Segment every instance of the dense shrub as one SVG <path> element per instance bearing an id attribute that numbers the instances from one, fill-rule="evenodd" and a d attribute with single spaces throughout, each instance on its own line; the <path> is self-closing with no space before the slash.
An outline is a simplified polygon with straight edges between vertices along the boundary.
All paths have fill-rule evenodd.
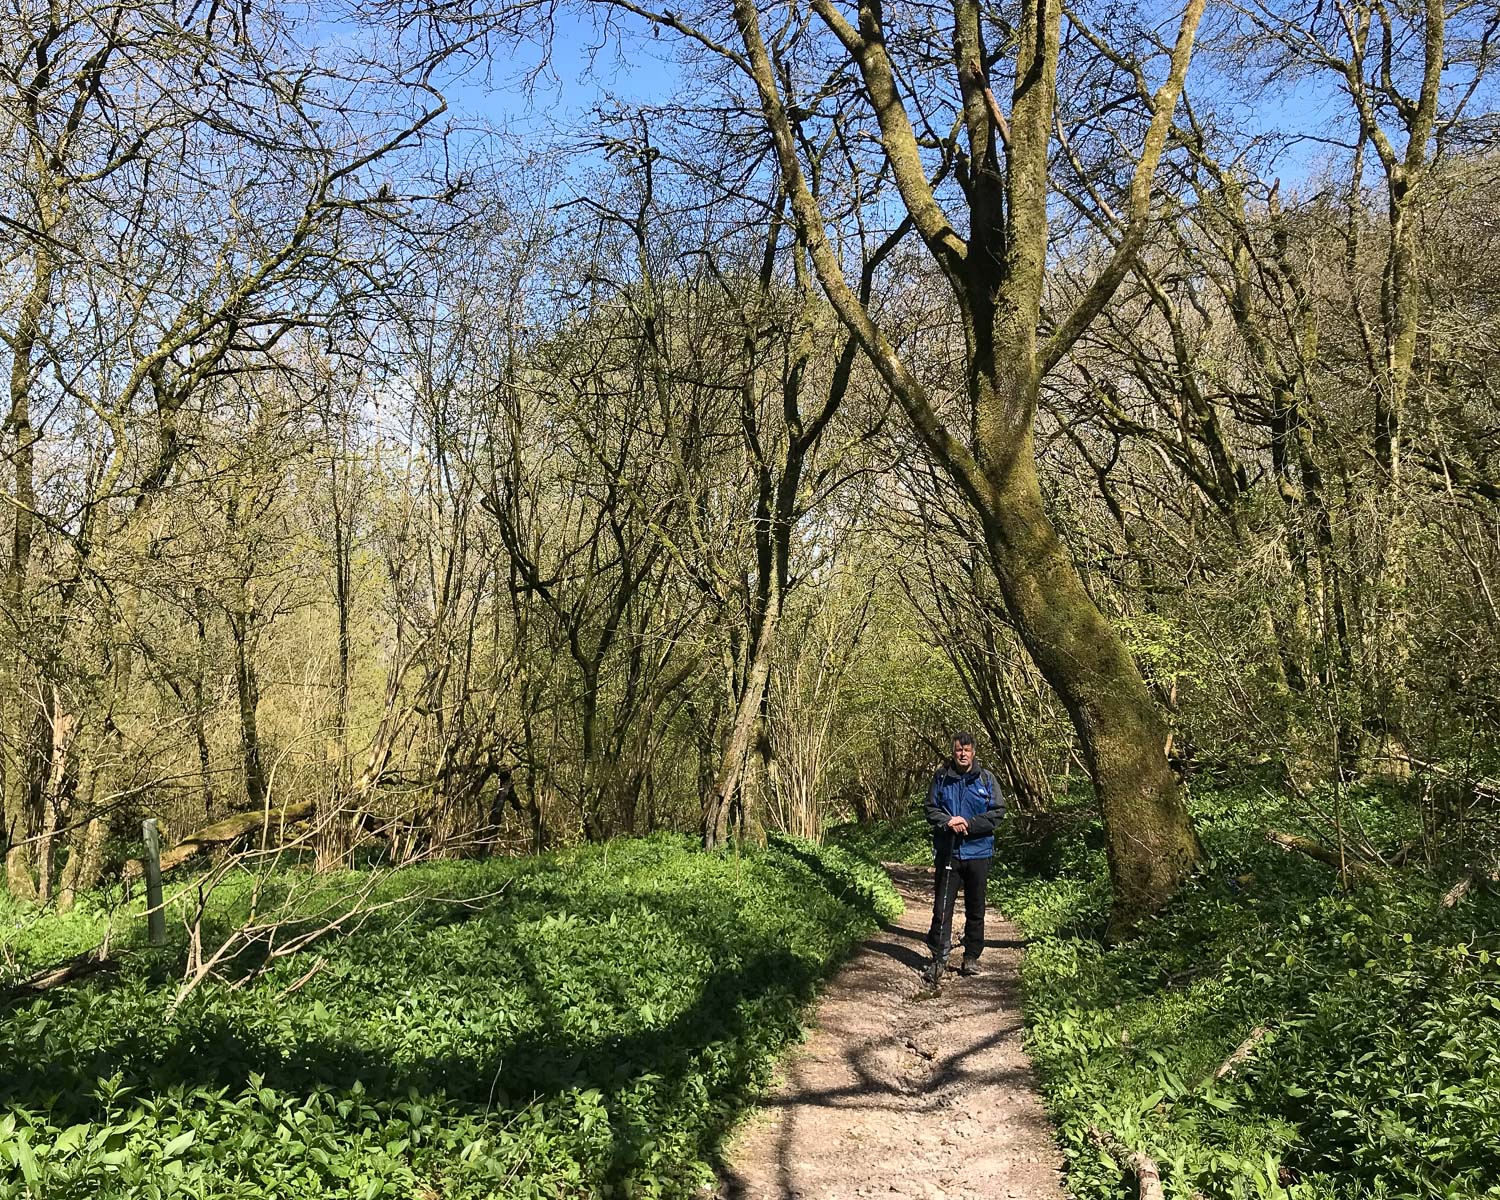
<path id="1" fill-rule="evenodd" d="M 510 1196 L 683 1195 L 704 1181 L 717 1141 L 763 1083 L 773 1055 L 798 1033 L 800 1010 L 837 959 L 898 903 L 883 875 L 849 855 L 787 840 L 741 854 L 702 854 L 683 839 L 660 837 L 601 845 L 538 859 L 435 863 L 393 875 L 383 891 L 439 897 L 383 909 L 357 933 L 280 963 L 244 989 L 218 983 L 195 991 L 170 1021 L 164 1018 L 180 977 L 179 952 L 130 955 L 120 973 L 0 1011 L 6 1068 L 0 1075 L 0 1197 Z M 319 956 L 325 965 L 283 998 Z M 245 898 L 225 892 L 230 910 Z"/>

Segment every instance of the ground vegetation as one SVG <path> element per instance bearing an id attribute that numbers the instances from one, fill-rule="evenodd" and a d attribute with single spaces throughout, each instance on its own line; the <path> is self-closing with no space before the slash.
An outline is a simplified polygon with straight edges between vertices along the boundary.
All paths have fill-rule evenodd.
<path id="1" fill-rule="evenodd" d="M 899 902 L 883 873 L 836 850 L 790 840 L 742 853 L 697 854 L 688 838 L 662 835 L 536 857 L 428 864 L 378 876 L 323 875 L 314 888 L 294 869 L 222 879 L 205 907 L 190 888 L 171 901 L 170 944 L 151 948 L 128 919 L 110 945 L 110 969 L 61 991 L 27 988 L 36 968 L 95 945 L 124 914 L 80 904 L 66 917 L 37 922 L 6 908 L 8 962 L 0 989 L 0 1023 L 8 1053 L 0 1093 L 0 1193 L 9 1196 L 689 1196 L 705 1180 L 720 1140 L 767 1078 L 773 1058 L 794 1037 L 817 982 Z M 194 955 L 231 946 L 200 982 Z M 354 922 L 326 928 L 348 911 Z"/>

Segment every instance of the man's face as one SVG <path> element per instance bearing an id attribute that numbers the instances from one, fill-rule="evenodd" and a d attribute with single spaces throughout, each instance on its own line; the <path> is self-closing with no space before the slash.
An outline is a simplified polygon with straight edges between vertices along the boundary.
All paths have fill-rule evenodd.
<path id="1" fill-rule="evenodd" d="M 953 745 L 953 758 L 956 765 L 961 768 L 967 768 L 972 764 L 974 757 L 974 745 L 955 741 Z"/>

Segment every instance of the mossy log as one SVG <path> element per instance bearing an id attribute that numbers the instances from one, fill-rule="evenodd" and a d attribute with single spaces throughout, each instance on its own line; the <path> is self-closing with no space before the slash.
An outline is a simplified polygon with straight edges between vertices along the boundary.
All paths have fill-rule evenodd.
<path id="1" fill-rule="evenodd" d="M 266 823 L 267 815 L 263 809 L 227 817 L 201 828 L 162 852 L 160 859 L 162 872 L 175 868 L 198 854 L 234 843 L 262 829 Z M 273 810 L 269 816 L 279 841 L 287 826 L 312 818 L 316 808 L 315 801 L 307 800 Z M 122 878 L 128 881 L 141 877 L 145 867 L 140 859 L 126 861 L 122 869 Z"/>
<path id="2" fill-rule="evenodd" d="M 1368 873 L 1370 864 L 1346 855 L 1342 856 L 1336 851 L 1311 838 L 1274 830 L 1267 830 L 1264 835 L 1267 841 L 1290 852 L 1295 852 L 1330 866 L 1339 871 L 1351 882 Z"/>

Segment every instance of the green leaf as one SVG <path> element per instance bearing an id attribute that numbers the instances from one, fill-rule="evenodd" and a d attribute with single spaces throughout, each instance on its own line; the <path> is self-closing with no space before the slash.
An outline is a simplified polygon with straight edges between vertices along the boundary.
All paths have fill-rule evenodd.
<path id="1" fill-rule="evenodd" d="M 24 1134 L 11 1143 L 12 1154 L 28 1185 L 33 1189 L 37 1189 L 40 1179 L 40 1169 L 34 1153 Z"/>
<path id="2" fill-rule="evenodd" d="M 84 1142 L 88 1134 L 89 1126 L 85 1124 L 74 1124 L 62 1132 L 53 1143 L 52 1154 L 58 1157 L 63 1157 L 77 1150 Z"/>
<path id="3" fill-rule="evenodd" d="M 196 1131 L 189 1130 L 168 1141 L 161 1151 L 162 1160 L 171 1160 L 182 1154 L 188 1147 L 192 1145 L 196 1137 Z"/>

